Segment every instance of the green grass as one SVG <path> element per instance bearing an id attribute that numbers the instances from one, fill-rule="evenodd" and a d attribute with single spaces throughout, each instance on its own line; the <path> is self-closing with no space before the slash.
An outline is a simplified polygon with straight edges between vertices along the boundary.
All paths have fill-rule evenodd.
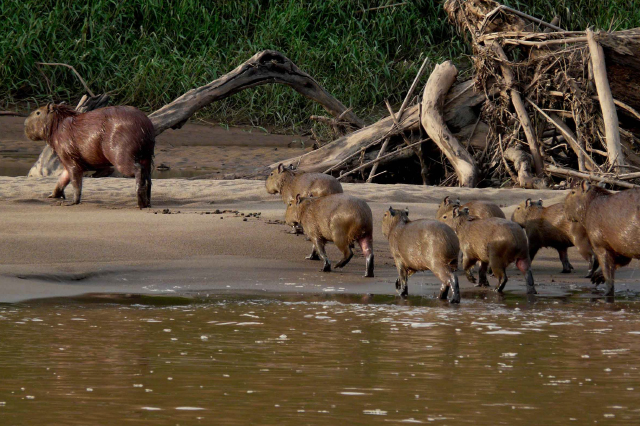
<path id="1" fill-rule="evenodd" d="M 95 93 L 111 92 L 114 103 L 135 105 L 149 113 L 192 88 L 205 84 L 231 70 L 260 50 L 275 49 L 287 56 L 340 100 L 370 123 L 379 115 L 385 98 L 397 105 L 401 102 L 424 58 L 429 57 L 432 65 L 445 59 L 453 59 L 461 64 L 469 49 L 464 40 L 447 21 L 440 4 L 429 0 L 415 0 L 406 5 L 377 11 L 360 13 L 364 9 L 396 1 L 329 0 L 317 1 L 273 1 L 263 0 L 206 2 L 194 0 L 161 1 L 157 0 L 97 0 L 92 2 L 27 0 L 3 0 L 0 6 L 0 107 L 11 108 L 17 104 L 28 108 L 51 100 L 73 102 L 83 94 L 83 88 L 69 70 L 63 68 L 37 67 L 35 62 L 63 62 L 75 66 Z M 199 115 L 213 121 L 231 124 L 247 124 L 288 129 L 309 125 L 308 116 L 325 113 L 322 109 L 286 86 L 268 85 L 244 91 L 203 110 Z M 615 29 L 639 26 L 640 18 L 635 1 L 586 1 L 534 0 L 529 2 L 505 2 L 521 10 L 549 20 L 557 13 L 564 17 L 571 11 L 570 20 L 561 24 L 571 29 L 584 29 L 587 24 L 608 29 L 613 18 Z"/>

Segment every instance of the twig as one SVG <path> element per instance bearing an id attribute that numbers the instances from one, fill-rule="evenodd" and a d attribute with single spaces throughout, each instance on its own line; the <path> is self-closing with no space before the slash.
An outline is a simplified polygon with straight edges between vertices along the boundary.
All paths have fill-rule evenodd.
<path id="1" fill-rule="evenodd" d="M 500 5 L 487 14 L 484 19 L 480 27 L 479 31 L 481 34 L 489 19 L 502 10 L 507 11 L 536 23 L 558 31 L 564 31 L 564 29 L 550 23 L 548 23 L 532 16 L 524 13 L 517 10 L 504 5 Z"/>
<path id="2" fill-rule="evenodd" d="M 386 138 L 381 147 L 376 158 L 380 158 L 384 153 L 385 152 L 390 140 L 390 138 Z M 370 172 L 369 176 L 366 181 L 368 183 L 372 182 L 373 178 L 376 176 L 375 173 L 377 169 L 378 163 L 375 163 L 372 168 Z"/>
<path id="3" fill-rule="evenodd" d="M 416 87 L 426 68 L 428 62 L 430 58 L 426 57 L 421 66 L 403 102 L 398 112 L 397 116 L 397 120 L 400 121 L 407 105 Z"/>
<path id="4" fill-rule="evenodd" d="M 630 106 L 618 100 L 614 99 L 613 100 L 614 104 L 619 107 L 623 109 L 632 115 L 637 119 L 640 120 L 640 113 L 636 110 Z M 599 101 L 599 97 L 597 96 L 592 96 L 591 98 L 595 100 Z"/>
<path id="5" fill-rule="evenodd" d="M 381 161 L 394 155 L 400 152 L 414 147 L 415 146 L 425 142 L 427 140 L 423 140 L 416 142 L 407 146 L 400 148 L 395 151 L 373 160 L 355 168 L 350 171 L 340 175 L 337 179 L 339 180 L 362 169 L 366 168 Z"/>
<path id="6" fill-rule="evenodd" d="M 362 10 L 357 11 L 354 13 L 363 13 L 371 11 L 380 10 L 382 9 L 394 7 L 401 6 L 408 4 L 410 2 L 402 2 L 400 3 L 399 3 L 388 5 L 370 8 Z"/>
<path id="7" fill-rule="evenodd" d="M 70 65 L 62 63 L 51 63 L 37 62 L 35 63 L 39 65 L 54 66 L 61 66 L 66 67 L 72 70 L 91 97 L 95 97 L 95 95 L 90 89 L 84 80 L 74 67 Z"/>

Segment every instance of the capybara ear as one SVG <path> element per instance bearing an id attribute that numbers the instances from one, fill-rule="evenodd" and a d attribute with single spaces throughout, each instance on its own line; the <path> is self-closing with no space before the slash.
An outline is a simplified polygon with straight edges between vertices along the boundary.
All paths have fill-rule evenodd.
<path id="1" fill-rule="evenodd" d="M 443 200 L 444 205 L 447 206 L 450 204 L 449 196 L 446 196 Z"/>
<path id="2" fill-rule="evenodd" d="M 280 173 L 284 170 L 284 166 L 281 162 L 278 166 L 278 172 Z"/>
<path id="3" fill-rule="evenodd" d="M 455 218 L 459 216 L 460 214 L 460 208 L 457 206 L 456 205 L 453 209 L 453 217 Z"/>
<path id="4" fill-rule="evenodd" d="M 529 199 L 526 199 L 525 203 L 525 207 L 528 207 L 526 208 L 530 207 L 531 203 L 531 198 L 527 198 Z"/>
<path id="5" fill-rule="evenodd" d="M 538 200 L 538 204 L 541 208 L 543 206 L 543 202 L 541 198 Z"/>
<path id="6" fill-rule="evenodd" d="M 48 103 L 47 106 L 47 113 L 51 113 L 53 111 L 55 104 L 51 103 Z"/>
<path id="7" fill-rule="evenodd" d="M 391 216 L 395 216 L 396 215 L 396 211 L 390 206 L 389 211 Z"/>
<path id="8" fill-rule="evenodd" d="M 409 214 L 409 210 L 407 206 L 404 211 L 406 216 L 410 215 Z"/>
<path id="9" fill-rule="evenodd" d="M 297 194 L 295 200 L 296 200 L 296 204 L 299 204 L 301 200 L 301 198 L 300 194 Z"/>
<path id="10" fill-rule="evenodd" d="M 455 204 L 459 206 L 461 205 L 461 202 L 458 196 L 455 201 Z"/>
<path id="11" fill-rule="evenodd" d="M 587 192 L 591 189 L 591 185 L 589 181 L 585 180 L 586 181 L 583 181 L 581 186 L 583 191 L 586 192 Z"/>

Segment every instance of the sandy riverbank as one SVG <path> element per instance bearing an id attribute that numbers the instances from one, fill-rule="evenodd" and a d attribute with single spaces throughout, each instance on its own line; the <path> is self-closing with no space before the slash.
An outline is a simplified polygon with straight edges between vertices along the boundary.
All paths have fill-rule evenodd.
<path id="1" fill-rule="evenodd" d="M 84 179 L 83 205 L 62 207 L 59 202 L 44 198 L 55 184 L 55 179 L 14 178 L 0 177 L 0 302 L 11 302 L 35 298 L 96 293 L 204 294 L 216 292 L 328 292 L 394 294 L 395 269 L 380 227 L 382 213 L 390 206 L 409 207 L 412 217 L 433 217 L 439 201 L 452 191 L 448 189 L 403 185 L 345 184 L 345 191 L 368 200 L 374 213 L 375 223 L 374 243 L 376 259 L 375 279 L 363 279 L 364 261 L 359 252 L 345 269 L 327 274 L 319 272 L 320 263 L 304 260 L 311 246 L 303 237 L 291 235 L 286 225 L 269 223 L 283 218 L 284 208 L 277 197 L 266 194 L 263 181 L 244 180 L 220 181 L 166 179 L 153 181 L 153 209 L 142 211 L 135 208 L 134 180 L 116 178 Z M 534 274 L 541 296 L 565 294 L 579 288 L 589 288 L 590 284 L 583 277 L 588 265 L 570 248 L 570 258 L 577 271 L 568 275 L 559 273 L 561 267 L 555 251 L 543 249 L 534 262 Z M 547 204 L 561 201 L 565 194 L 559 191 L 537 191 L 485 189 L 457 189 L 461 199 L 477 198 L 493 200 L 502 206 L 508 215 L 524 197 L 542 197 Z M 440 287 L 431 272 L 416 274 L 409 282 L 410 295 L 433 296 Z M 640 274 L 635 274 L 636 260 L 618 273 L 618 290 L 640 289 Z M 507 292 L 524 293 L 524 283 L 517 270 L 511 268 Z M 492 292 L 474 289 L 462 276 L 463 298 L 481 295 L 495 297 Z M 331 245 L 327 251 L 335 263 L 340 253 Z M 260 218 L 244 218 L 242 214 L 261 212 Z M 238 210 L 241 214 L 231 213 L 215 214 L 216 210 Z M 172 214 L 162 214 L 163 209 L 169 209 Z"/>

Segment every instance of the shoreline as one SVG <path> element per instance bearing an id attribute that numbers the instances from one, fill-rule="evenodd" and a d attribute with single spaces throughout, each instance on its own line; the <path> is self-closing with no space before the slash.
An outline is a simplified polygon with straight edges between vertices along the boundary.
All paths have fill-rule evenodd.
<path id="1" fill-rule="evenodd" d="M 319 263 L 305 260 L 311 245 L 304 237 L 290 234 L 289 227 L 279 222 L 284 218 L 284 206 L 278 197 L 266 193 L 263 180 L 198 180 L 164 179 L 154 181 L 151 209 L 141 211 L 136 208 L 133 179 L 119 178 L 84 179 L 83 204 L 74 206 L 45 198 L 55 184 L 56 178 L 0 177 L 0 280 L 1 284 L 0 303 L 12 303 L 40 298 L 74 296 L 91 293 L 159 294 L 180 295 L 222 292 L 255 292 L 259 294 L 374 294 L 395 295 L 396 270 L 381 230 L 382 215 L 390 205 L 409 208 L 411 218 L 433 218 L 441 199 L 451 194 L 462 198 L 491 200 L 501 206 L 508 218 L 518 203 L 529 197 L 543 198 L 546 205 L 561 201 L 567 192 L 547 190 L 447 188 L 407 185 L 344 184 L 345 192 L 366 200 L 372 208 L 374 219 L 375 278 L 364 278 L 364 260 L 358 248 L 353 259 L 343 270 L 321 273 Z M 586 276 L 587 265 L 572 247 L 568 254 L 576 270 L 570 274 L 560 274 L 561 266 L 555 250 L 543 249 L 533 262 L 533 272 L 540 297 L 564 297 L 593 287 Z M 409 296 L 433 297 L 441 285 L 429 271 L 415 274 L 409 281 Z M 616 289 L 621 292 L 629 290 L 634 294 L 640 291 L 640 274 L 635 274 L 638 263 L 635 259 L 631 265 L 618 271 Z M 459 270 L 462 297 L 493 299 L 494 292 L 473 287 Z M 524 278 L 512 265 L 508 270 L 507 294 L 525 294 Z M 334 265 L 340 253 L 333 245 L 328 245 L 328 254 Z"/>

